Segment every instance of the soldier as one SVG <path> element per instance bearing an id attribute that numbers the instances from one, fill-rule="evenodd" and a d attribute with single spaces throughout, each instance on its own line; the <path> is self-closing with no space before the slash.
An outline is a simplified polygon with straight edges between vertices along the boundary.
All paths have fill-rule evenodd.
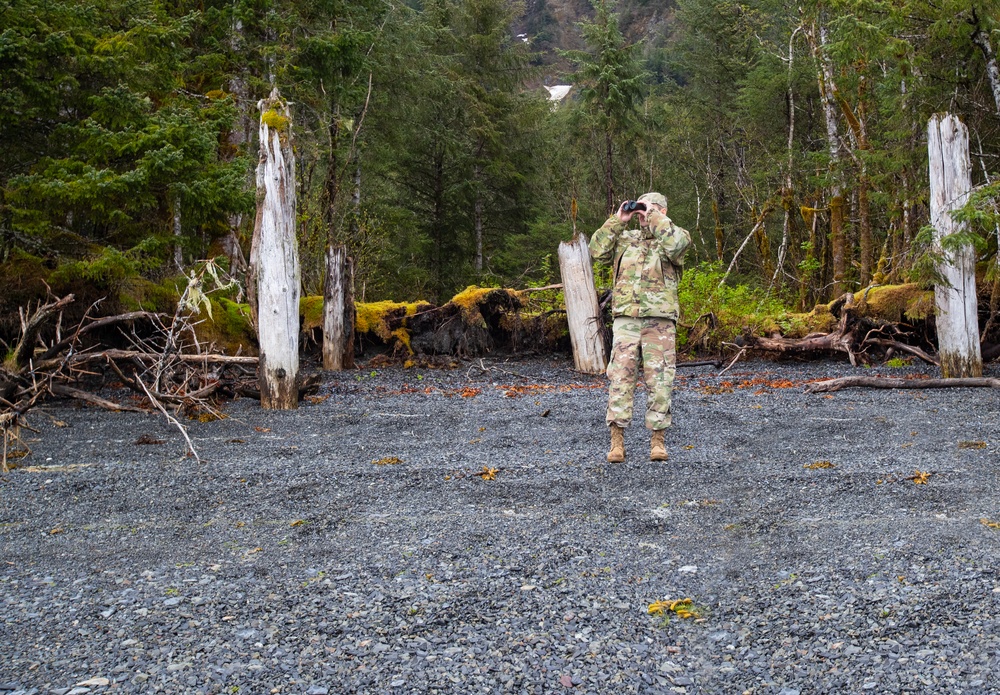
<path id="1" fill-rule="evenodd" d="M 666 214 L 666 198 L 659 193 L 649 192 L 636 201 L 645 205 L 626 202 L 594 234 L 589 245 L 591 256 L 599 262 L 613 264 L 613 349 L 607 372 L 609 383 L 609 396 L 606 420 L 610 428 L 611 447 L 606 459 L 610 462 L 624 462 L 624 429 L 631 423 L 638 365 L 641 359 L 648 398 L 645 425 L 652 431 L 650 461 L 663 461 L 667 459 L 664 437 L 665 429 L 671 425 L 671 394 L 675 371 L 675 327 L 679 312 L 677 286 L 685 251 L 691 241 L 689 233 L 672 222 Z M 639 220 L 639 229 L 625 229 L 634 216 Z"/>

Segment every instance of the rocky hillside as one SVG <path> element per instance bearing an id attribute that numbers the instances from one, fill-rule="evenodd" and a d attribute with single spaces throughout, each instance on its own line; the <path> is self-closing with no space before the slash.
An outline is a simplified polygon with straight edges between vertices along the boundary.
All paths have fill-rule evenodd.
<path id="1" fill-rule="evenodd" d="M 593 18 L 594 10 L 591 0 L 527 0 L 524 13 L 517 25 L 517 30 L 539 54 L 538 63 L 543 69 L 542 82 L 550 84 L 566 80 L 571 68 L 567 62 L 558 55 L 558 51 L 584 48 L 578 24 Z M 650 46 L 662 45 L 673 23 L 676 0 L 621 0 L 617 5 L 621 29 L 630 42 L 642 41 Z"/>

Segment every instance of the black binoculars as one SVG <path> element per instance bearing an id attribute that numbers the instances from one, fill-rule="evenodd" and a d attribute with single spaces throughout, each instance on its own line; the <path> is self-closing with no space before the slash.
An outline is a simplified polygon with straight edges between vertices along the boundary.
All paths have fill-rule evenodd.
<path id="1" fill-rule="evenodd" d="M 636 201 L 629 200 L 624 202 L 621 209 L 625 212 L 642 211 L 646 211 L 647 207 L 644 202 Z"/>

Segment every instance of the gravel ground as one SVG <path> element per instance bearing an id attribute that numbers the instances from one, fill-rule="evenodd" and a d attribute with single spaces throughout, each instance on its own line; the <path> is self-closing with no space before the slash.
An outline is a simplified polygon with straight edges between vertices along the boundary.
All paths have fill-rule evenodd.
<path id="1" fill-rule="evenodd" d="M 0 482 L 0 693 L 574 693 L 988 693 L 1000 691 L 1000 532 L 983 521 L 998 521 L 998 395 L 991 389 L 920 391 L 850 390 L 828 395 L 803 393 L 803 381 L 852 372 L 845 364 L 740 363 L 720 378 L 711 366 L 680 371 L 667 464 L 648 462 L 648 434 L 638 421 L 626 432 L 627 463 L 606 464 L 605 379 L 575 374 L 566 360 L 495 360 L 443 370 L 385 368 L 332 375 L 297 412 L 264 412 L 248 400 L 227 404 L 223 421 L 186 423 L 204 463 L 185 458 L 183 439 L 162 418 L 56 404 L 31 416 L 33 453 Z M 693 617 L 649 615 L 651 602 L 690 598 Z M 921 374 L 922 367 L 864 370 L 865 374 Z M 474 474 L 496 468 L 494 481 Z"/>

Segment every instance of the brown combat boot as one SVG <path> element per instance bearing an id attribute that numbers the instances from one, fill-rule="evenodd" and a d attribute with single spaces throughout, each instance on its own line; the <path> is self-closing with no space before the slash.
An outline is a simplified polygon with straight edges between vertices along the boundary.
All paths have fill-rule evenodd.
<path id="1" fill-rule="evenodd" d="M 665 430 L 655 430 L 652 432 L 650 458 L 651 461 L 666 461 L 668 457 L 664 442 L 664 438 Z"/>
<path id="2" fill-rule="evenodd" d="M 624 428 L 613 423 L 610 425 L 611 441 L 611 447 L 607 455 L 607 462 L 622 462 L 625 460 L 624 437 Z"/>

